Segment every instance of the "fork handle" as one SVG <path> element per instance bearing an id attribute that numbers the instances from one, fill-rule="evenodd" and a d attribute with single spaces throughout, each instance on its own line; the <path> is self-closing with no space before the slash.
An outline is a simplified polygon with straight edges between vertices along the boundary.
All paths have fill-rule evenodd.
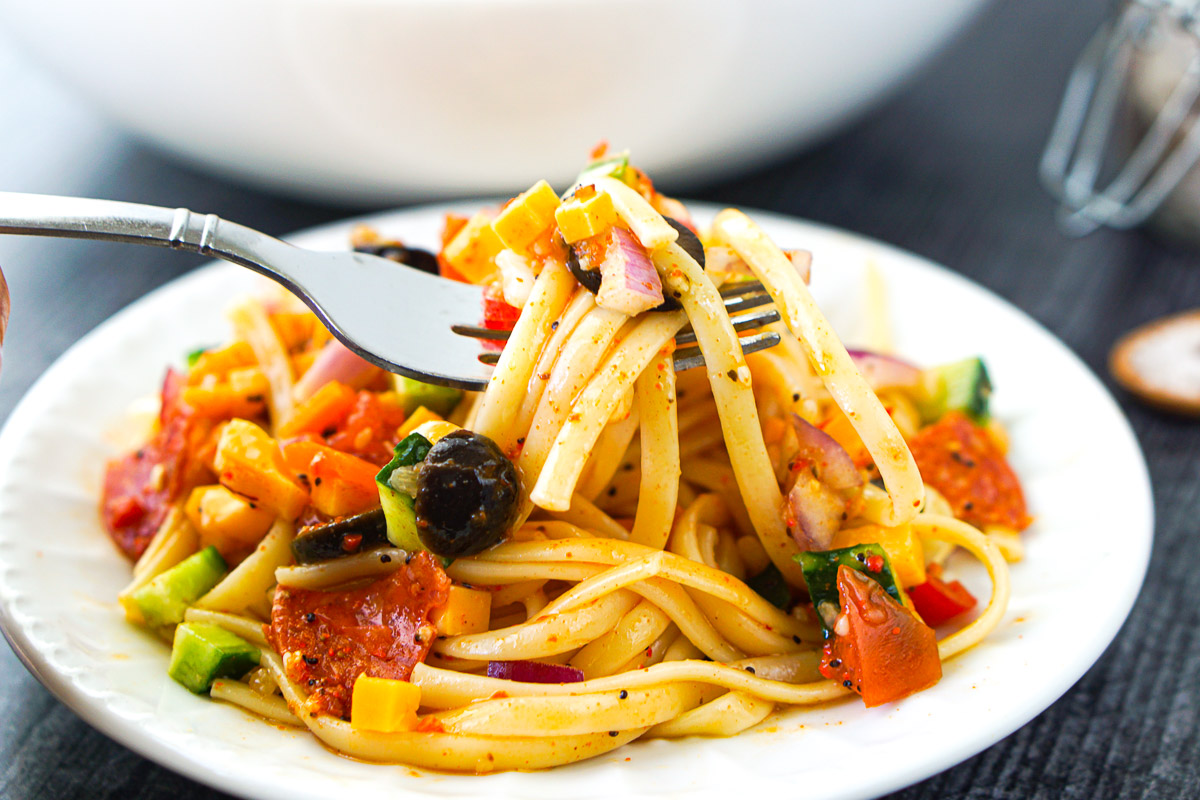
<path id="1" fill-rule="evenodd" d="M 294 279 L 274 266 L 286 262 L 284 251 L 291 249 L 286 243 L 250 228 L 223 220 L 215 214 L 200 215 L 185 208 L 171 208 L 106 200 L 8 192 L 0 192 L 0 233 L 103 240 L 165 247 L 218 257 L 244 266 L 290 286 Z"/>

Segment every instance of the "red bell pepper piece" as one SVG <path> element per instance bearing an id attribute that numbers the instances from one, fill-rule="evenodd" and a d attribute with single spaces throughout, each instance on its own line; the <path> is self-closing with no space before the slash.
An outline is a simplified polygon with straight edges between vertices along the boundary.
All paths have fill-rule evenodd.
<path id="1" fill-rule="evenodd" d="M 921 618 L 932 627 L 938 626 L 975 607 L 977 600 L 958 580 L 945 582 L 930 574 L 926 582 L 908 590 L 908 595 Z"/>

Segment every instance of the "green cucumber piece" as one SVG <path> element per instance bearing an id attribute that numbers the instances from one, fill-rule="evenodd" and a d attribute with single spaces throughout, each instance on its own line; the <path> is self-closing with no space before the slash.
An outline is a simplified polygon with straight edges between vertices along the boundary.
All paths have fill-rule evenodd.
<path id="1" fill-rule="evenodd" d="M 587 165 L 578 175 L 572 185 L 571 194 L 575 188 L 593 184 L 598 177 L 611 177 L 617 180 L 624 180 L 625 174 L 629 166 L 629 152 L 624 152 L 618 155 L 596 160 Z"/>
<path id="2" fill-rule="evenodd" d="M 257 647 L 220 627 L 212 624 L 187 622 L 176 626 L 168 675 L 191 691 L 199 694 L 208 692 L 216 678 L 240 678 L 260 663 L 260 652 Z"/>
<path id="3" fill-rule="evenodd" d="M 204 355 L 211 347 L 199 347 L 186 353 L 186 364 L 189 369 L 194 367 L 202 355 Z"/>
<path id="4" fill-rule="evenodd" d="M 131 598 L 149 627 L 160 628 L 182 622 L 186 609 L 215 586 L 227 573 L 227 564 L 214 546 L 209 546 L 162 573 L 132 593 Z"/>
<path id="5" fill-rule="evenodd" d="M 985 363 L 978 356 L 925 370 L 925 379 L 928 383 L 928 398 L 917 406 L 924 422 L 934 422 L 949 411 L 961 411 L 980 424 L 986 424 L 990 417 L 990 398 L 993 388 Z"/>
<path id="6" fill-rule="evenodd" d="M 400 397 L 406 414 L 411 414 L 418 408 L 423 406 L 443 417 L 449 415 L 463 398 L 462 391 L 454 388 L 425 383 L 400 375 L 394 375 L 393 385 Z"/>
<path id="7" fill-rule="evenodd" d="M 843 565 L 859 571 L 876 581 L 899 603 L 904 603 L 886 552 L 879 544 L 869 543 L 840 549 L 799 553 L 794 558 L 800 565 L 812 601 L 827 639 L 831 634 L 832 621 L 841 609 L 837 581 L 838 568 Z M 882 568 L 877 572 L 868 568 L 867 561 L 870 556 L 881 556 Z"/>
<path id="8" fill-rule="evenodd" d="M 410 552 L 416 552 L 425 549 L 417 532 L 413 497 L 398 491 L 390 485 L 389 480 L 393 472 L 400 467 L 412 467 L 424 460 L 433 445 L 420 433 L 412 433 L 395 446 L 393 459 L 376 475 L 376 482 L 386 523 L 387 538 L 394 546 Z"/>
<path id="9" fill-rule="evenodd" d="M 770 563 L 765 569 L 747 580 L 747 585 L 753 590 L 773 605 L 785 611 L 791 604 L 791 591 L 782 574 L 774 564 Z"/>

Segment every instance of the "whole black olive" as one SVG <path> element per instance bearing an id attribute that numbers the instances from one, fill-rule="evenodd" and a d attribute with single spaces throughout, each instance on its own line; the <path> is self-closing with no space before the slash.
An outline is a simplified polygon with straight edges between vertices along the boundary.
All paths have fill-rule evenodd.
<path id="1" fill-rule="evenodd" d="M 392 242 L 385 242 L 380 244 L 364 245 L 355 248 L 356 252 L 360 252 L 378 256 L 398 262 L 435 275 L 439 274 L 439 268 L 437 257 L 432 253 L 421 248 L 409 247 Z"/>
<path id="2" fill-rule="evenodd" d="M 445 436 L 433 445 L 419 470 L 415 500 L 416 525 L 421 542 L 436 555 L 447 557 L 459 557 L 477 553 L 501 541 L 516 519 L 519 509 L 520 492 L 518 475 L 514 466 L 491 439 L 470 431 L 458 430 Z"/>

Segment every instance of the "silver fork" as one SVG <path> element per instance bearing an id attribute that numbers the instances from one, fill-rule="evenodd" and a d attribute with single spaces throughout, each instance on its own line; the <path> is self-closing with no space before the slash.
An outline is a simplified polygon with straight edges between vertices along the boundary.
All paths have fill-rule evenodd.
<path id="1" fill-rule="evenodd" d="M 242 225 L 182 208 L 175 209 L 105 200 L 0 192 L 0 233 L 104 240 L 167 247 L 219 258 L 250 269 L 280 283 L 304 301 L 339 340 L 363 358 L 387 370 L 427 382 L 473 390 L 485 389 L 491 372 L 487 353 L 481 352 L 478 337 L 497 338 L 488 330 L 457 324 L 481 310 L 482 290 L 478 286 L 447 280 L 379 256 L 352 251 L 322 252 L 303 249 Z M 770 303 L 761 286 L 739 285 L 730 291 L 725 304 L 733 311 Z M 741 338 L 744 353 L 764 349 L 780 342 L 777 333 L 762 333 Z M 684 369 L 704 364 L 696 348 L 684 348 L 676 353 L 676 368 Z M 739 322 L 744 328 L 760 326 L 779 319 L 776 312 L 769 310 Z"/>

